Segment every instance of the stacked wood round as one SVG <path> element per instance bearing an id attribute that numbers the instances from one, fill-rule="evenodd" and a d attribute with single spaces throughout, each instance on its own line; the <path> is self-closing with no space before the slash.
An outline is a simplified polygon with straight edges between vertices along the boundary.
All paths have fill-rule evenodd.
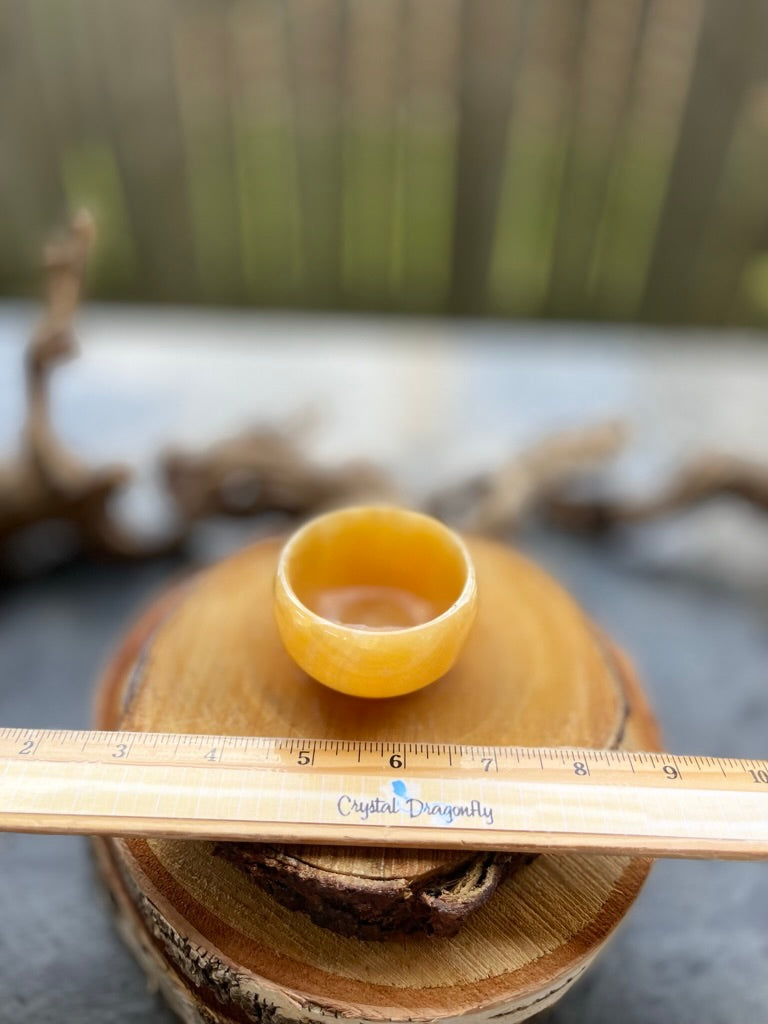
<path id="1" fill-rule="evenodd" d="M 323 1022 L 340 1017 L 358 1022 L 523 1020 L 558 999 L 588 966 L 633 901 L 651 867 L 646 859 L 604 856 L 546 855 L 535 858 L 449 851 L 211 844 L 188 841 L 98 839 L 95 847 L 122 933 L 148 974 L 181 1017 L 188 1022 Z M 279 640 L 272 609 L 272 584 L 282 539 L 260 542 L 161 597 L 131 629 L 101 682 L 97 712 L 97 727 L 152 731 L 577 747 L 658 748 L 657 728 L 631 666 L 561 587 L 532 563 L 499 543 L 469 538 L 480 598 L 477 621 L 455 667 L 432 686 L 397 699 L 366 701 L 326 689 L 307 677 L 288 656 Z"/>

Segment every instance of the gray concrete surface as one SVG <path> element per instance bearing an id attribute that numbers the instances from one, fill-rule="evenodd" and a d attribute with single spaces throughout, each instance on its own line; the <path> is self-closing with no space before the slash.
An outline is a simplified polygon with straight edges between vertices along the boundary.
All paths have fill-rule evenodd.
<path id="1" fill-rule="evenodd" d="M 620 412 L 635 426 L 635 443 L 615 472 L 626 486 L 640 486 L 703 444 L 768 457 L 768 344 L 747 335 L 665 335 L 627 330 L 268 317 L 96 309 L 85 322 L 83 359 L 58 375 L 55 408 L 63 435 L 98 459 L 123 457 L 138 463 L 142 477 L 122 512 L 147 529 L 155 529 L 164 511 L 151 479 L 150 452 L 167 440 L 194 443 L 249 420 L 287 416 L 314 401 L 323 413 L 312 437 L 320 458 L 371 453 L 398 470 L 405 487 L 415 491 L 495 460 L 501 452 L 550 427 Z M 768 752 L 768 520 L 728 501 L 669 523 L 595 542 L 537 528 L 525 530 L 517 542 L 559 577 L 634 656 L 661 719 L 670 751 L 765 757 Z M 768 1024 L 768 864 L 669 861 L 658 863 L 634 908 L 597 963 L 559 1005 L 540 1018 L 548 1024 Z M 118 939 L 96 885 L 84 839 L 0 835 L 0 1022 L 122 1024 L 171 1020 Z M 76 565 L 0 590 L 0 723 L 10 726 L 81 727 L 88 724 L 91 693 L 100 667 L 138 606 L 170 578 L 237 545 L 268 523 L 203 528 L 189 561 L 117 568 Z M 30 319 L 25 307 L 0 306 L 0 451 L 12 449 L 21 411 L 17 340 Z"/>

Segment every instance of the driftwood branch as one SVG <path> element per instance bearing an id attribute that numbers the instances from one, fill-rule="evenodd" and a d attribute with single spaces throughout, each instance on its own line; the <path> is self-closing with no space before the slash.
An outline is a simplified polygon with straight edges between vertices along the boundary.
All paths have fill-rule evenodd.
<path id="1" fill-rule="evenodd" d="M 702 455 L 682 467 L 657 493 L 636 498 L 608 497 L 602 496 L 579 498 L 556 496 L 549 502 L 548 509 L 553 519 L 562 527 L 587 531 L 601 531 L 623 523 L 628 524 L 658 519 L 702 504 L 720 497 L 735 496 L 758 508 L 768 511 L 768 466 L 759 462 L 723 453 L 711 453 Z"/>
<path id="2" fill-rule="evenodd" d="M 279 511 L 298 516 L 308 515 L 340 504 L 378 500 L 393 500 L 396 496 L 395 485 L 384 471 L 367 462 L 353 462 L 337 467 L 324 467 L 311 460 L 304 451 L 297 431 L 263 427 L 245 431 L 199 452 L 170 451 L 161 462 L 166 484 L 185 521 L 189 523 L 213 516 L 250 517 L 269 511 Z"/>
<path id="3" fill-rule="evenodd" d="M 47 283 L 44 313 L 28 344 L 25 355 L 26 412 L 17 457 L 0 467 L 0 548 L 6 549 L 28 528 L 51 521 L 67 524 L 77 548 L 95 557 L 127 558 L 146 557 L 167 549 L 168 544 L 149 548 L 135 540 L 114 521 L 109 503 L 131 478 L 129 468 L 119 465 L 92 468 L 79 459 L 59 441 L 51 420 L 49 398 L 49 378 L 56 366 L 78 353 L 72 324 L 83 292 L 86 265 L 95 234 L 93 220 L 83 211 L 74 218 L 65 238 L 46 247 L 44 257 Z"/>
<path id="4" fill-rule="evenodd" d="M 542 507 L 567 484 L 590 473 L 620 452 L 625 442 L 626 433 L 622 423 L 610 421 L 553 434 L 511 457 L 496 470 L 437 494 L 428 501 L 428 511 L 466 529 L 491 534 L 520 526 L 526 517 Z"/>

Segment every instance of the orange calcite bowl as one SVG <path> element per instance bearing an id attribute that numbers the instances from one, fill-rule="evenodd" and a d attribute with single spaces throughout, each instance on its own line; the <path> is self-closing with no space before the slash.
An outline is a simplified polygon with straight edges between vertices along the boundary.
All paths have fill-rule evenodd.
<path id="1" fill-rule="evenodd" d="M 311 520 L 289 539 L 281 553 L 275 579 L 274 609 L 280 636 L 289 654 L 310 676 L 327 686 L 350 695 L 373 698 L 393 697 L 420 689 L 445 674 L 455 662 L 474 622 L 477 605 L 475 573 L 468 551 L 458 535 L 433 518 L 398 507 L 365 507 L 342 509 Z"/>

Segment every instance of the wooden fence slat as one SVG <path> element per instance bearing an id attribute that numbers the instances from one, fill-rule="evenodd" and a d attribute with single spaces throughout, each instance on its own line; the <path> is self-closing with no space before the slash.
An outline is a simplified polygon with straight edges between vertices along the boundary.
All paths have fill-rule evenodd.
<path id="1" fill-rule="evenodd" d="M 4 294 L 24 294 L 38 287 L 40 246 L 49 229 L 63 214 L 65 203 L 49 112 L 46 106 L 39 72 L 34 23 L 29 5 L 12 3 L 2 9 L 0 41 L 0 124 L 2 128 L 2 143 L 0 147 L 0 212 L 2 219 L 0 234 L 0 285 Z"/>
<path id="2" fill-rule="evenodd" d="M 302 303 L 314 306 L 331 306 L 340 302 L 341 211 L 342 165 L 341 158 L 344 48 L 346 43 L 346 21 L 341 0 L 314 0 L 311 4 L 298 0 L 286 0 L 289 46 L 290 71 L 294 104 L 300 204 L 299 208 L 302 268 Z"/>
<path id="3" fill-rule="evenodd" d="M 621 126 L 609 173 L 588 271 L 589 315 L 598 319 L 635 319 L 639 314 L 652 253 L 678 139 L 679 127 L 689 92 L 702 15 L 702 0 L 679 0 L 672 6 L 665 0 L 651 0 L 644 22 L 629 104 Z"/>
<path id="4" fill-rule="evenodd" d="M 518 0 L 463 0 L 461 16 L 461 50 L 459 62 L 459 108 L 460 114 L 456 172 L 451 305 L 457 311 L 475 311 L 485 303 L 488 274 L 499 203 L 516 67 L 523 39 L 522 28 L 524 5 Z"/>
<path id="5" fill-rule="evenodd" d="M 530 6 L 514 95 L 500 201 L 491 261 L 489 284 L 493 311 L 505 315 L 537 315 L 541 312 L 549 280 L 553 247 L 573 103 L 572 75 L 578 53 L 583 7 L 581 3 L 562 4 L 538 0 Z"/>
<path id="6" fill-rule="evenodd" d="M 30 0 L 29 10 L 33 19 L 38 72 L 48 113 L 48 130 L 56 151 L 55 165 L 66 199 L 57 219 L 64 220 L 68 210 L 87 205 L 100 227 L 91 262 L 89 283 L 94 290 L 108 292 L 125 300 L 137 295 L 136 263 L 131 218 L 127 210 L 120 163 L 114 149 L 113 126 L 105 115 L 99 70 L 95 51 L 89 44 L 89 17 L 88 0 L 65 0 L 56 7 L 47 0 Z"/>
<path id="7" fill-rule="evenodd" d="M 118 162 L 135 250 L 137 286 L 141 298 L 162 301 L 193 301 L 200 296 L 187 197 L 187 165 L 185 161 L 175 83 L 171 33 L 174 5 L 172 0 L 155 0 L 150 4 L 106 4 L 101 0 L 89 0 L 85 38 L 98 63 L 104 125 L 103 131 L 109 138 Z"/>
<path id="8" fill-rule="evenodd" d="M 449 291 L 453 246 L 454 194 L 457 156 L 458 106 L 457 90 L 460 28 L 460 0 L 408 0 L 403 32 L 402 77 L 404 83 L 399 112 L 395 174 L 395 204 L 390 275 L 395 302 L 400 309 L 433 311 L 445 308 Z"/>
<path id="9" fill-rule="evenodd" d="M 262 305 L 296 304 L 300 296 L 301 268 L 296 142 L 294 116 L 287 65 L 285 8 L 279 0 L 238 0 L 228 10 L 228 26 L 232 56 L 232 105 L 238 190 L 240 241 L 247 300 Z"/>
<path id="10" fill-rule="evenodd" d="M 569 138 L 545 311 L 549 316 L 567 317 L 584 316 L 589 314 L 588 272 L 612 157 L 621 123 L 627 112 L 645 4 L 643 0 L 591 0 L 585 15 L 577 78 L 573 86 L 575 94 L 574 116 L 569 127 Z"/>
<path id="11" fill-rule="evenodd" d="M 643 318 L 685 322 L 694 312 L 696 304 L 694 267 L 706 232 L 706 223 L 712 209 L 739 110 L 750 82 L 758 69 L 768 41 L 768 8 L 762 0 L 741 0 L 739 4 L 709 3 L 706 8 L 688 102 L 677 141 L 677 155 L 670 174 L 668 188 L 653 252 L 641 314 Z"/>
<path id="12" fill-rule="evenodd" d="M 381 308 L 391 301 L 390 263 L 394 212 L 397 111 L 399 98 L 398 72 L 401 43 L 401 0 L 380 0 L 373 4 L 365 0 L 352 0 L 348 7 L 343 93 L 342 193 L 341 286 L 346 305 Z"/>
<path id="13" fill-rule="evenodd" d="M 700 255 L 694 267 L 695 301 L 692 317 L 701 322 L 723 323 L 735 316 L 739 319 L 766 308 L 768 294 L 763 297 L 743 288 L 754 289 L 756 282 L 750 280 L 749 267 L 754 255 L 764 249 L 768 238 L 768 84 L 753 86 L 748 92 L 738 116 L 713 207 L 702 241 Z M 766 65 L 763 75 L 768 79 L 768 48 L 766 48 Z"/>
<path id="14" fill-rule="evenodd" d="M 187 190 L 200 295 L 205 300 L 217 302 L 241 302 L 244 295 L 243 283 L 230 95 L 231 56 L 225 22 L 218 7 L 187 0 L 175 6 L 172 30 L 175 76 L 180 108 Z"/>

